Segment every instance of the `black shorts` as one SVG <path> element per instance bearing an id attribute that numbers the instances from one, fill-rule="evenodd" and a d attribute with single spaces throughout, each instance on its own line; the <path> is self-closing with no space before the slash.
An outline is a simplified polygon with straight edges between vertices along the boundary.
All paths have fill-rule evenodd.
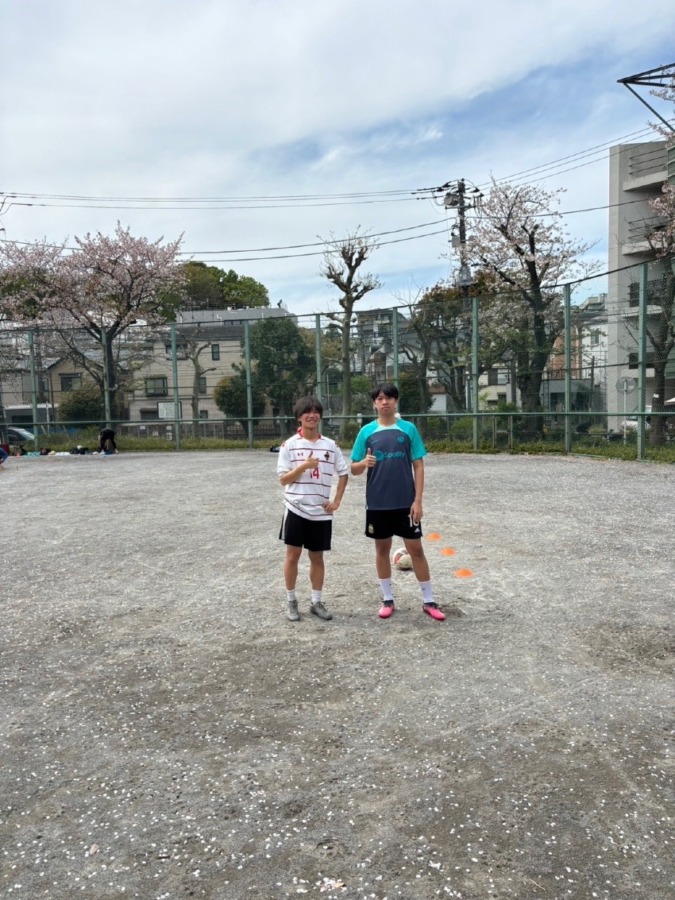
<path id="1" fill-rule="evenodd" d="M 285 544 L 297 547 L 303 547 L 309 551 L 327 551 L 331 550 L 332 520 L 309 520 L 286 509 L 282 522 L 279 537 Z"/>
<path id="2" fill-rule="evenodd" d="M 387 539 L 395 535 L 405 539 L 413 540 L 422 538 L 421 524 L 412 522 L 409 508 L 404 509 L 384 510 L 366 510 L 366 527 L 365 532 L 366 536 L 378 540 Z"/>

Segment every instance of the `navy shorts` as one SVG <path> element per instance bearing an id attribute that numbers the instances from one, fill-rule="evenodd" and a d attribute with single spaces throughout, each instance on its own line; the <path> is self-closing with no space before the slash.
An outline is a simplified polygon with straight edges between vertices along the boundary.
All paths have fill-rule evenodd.
<path id="1" fill-rule="evenodd" d="M 282 522 L 279 537 L 285 544 L 296 547 L 303 547 L 309 551 L 327 551 L 331 550 L 332 520 L 311 520 L 300 516 L 286 509 Z"/>
<path id="2" fill-rule="evenodd" d="M 395 535 L 409 540 L 421 539 L 422 535 L 421 523 L 412 523 L 409 507 L 404 509 L 384 510 L 366 510 L 366 526 L 365 535 L 376 540 L 388 539 Z"/>

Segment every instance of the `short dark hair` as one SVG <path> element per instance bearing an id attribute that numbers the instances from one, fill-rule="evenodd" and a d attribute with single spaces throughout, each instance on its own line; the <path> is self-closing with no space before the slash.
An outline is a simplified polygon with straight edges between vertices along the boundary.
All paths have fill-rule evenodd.
<path id="1" fill-rule="evenodd" d="M 374 401 L 379 395 L 381 392 L 386 397 L 398 400 L 399 396 L 399 391 L 397 386 L 392 383 L 381 383 L 374 387 L 370 394 L 372 400 Z"/>
<path id="2" fill-rule="evenodd" d="M 320 416 L 323 416 L 323 408 L 322 404 L 318 398 L 314 396 L 306 396 L 301 398 L 296 402 L 293 410 L 296 420 L 299 420 L 302 415 L 313 411 L 318 412 Z"/>

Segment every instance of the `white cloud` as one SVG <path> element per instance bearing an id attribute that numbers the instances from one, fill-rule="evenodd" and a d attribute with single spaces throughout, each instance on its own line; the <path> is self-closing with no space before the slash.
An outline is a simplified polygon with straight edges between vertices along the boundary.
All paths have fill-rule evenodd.
<path id="1" fill-rule="evenodd" d="M 398 0 L 250 0 L 246 3 L 229 0 L 96 0 L 24 0 L 3 12 L 1 144 L 6 192 L 129 197 L 241 197 L 413 190 L 461 177 L 480 183 L 529 169 L 620 137 L 647 124 L 649 113 L 616 82 L 620 77 L 671 61 L 674 31 L 664 26 L 663 3 L 598 0 L 487 0 L 483 3 Z M 13 206 L 1 217 L 9 238 L 58 240 L 89 231 L 111 231 L 117 219 L 150 237 L 184 234 L 186 249 L 279 247 L 346 233 L 359 225 L 380 232 L 443 218 L 439 207 L 412 199 L 385 203 L 386 197 L 321 206 L 205 210 L 97 209 Z M 381 302 L 403 286 L 447 274 L 448 263 L 440 258 L 447 245 L 442 236 L 382 246 L 370 268 L 387 273 L 385 288 L 370 299 Z M 318 277 L 318 257 L 231 264 L 266 283 L 274 300 L 282 297 L 302 312 L 319 309 L 330 293 Z M 568 202 L 576 208 L 606 203 L 607 164 L 578 160 L 582 167 L 546 180 L 546 187 L 568 186 Z M 569 218 L 570 229 L 588 228 L 588 239 L 605 241 L 606 213 Z"/>

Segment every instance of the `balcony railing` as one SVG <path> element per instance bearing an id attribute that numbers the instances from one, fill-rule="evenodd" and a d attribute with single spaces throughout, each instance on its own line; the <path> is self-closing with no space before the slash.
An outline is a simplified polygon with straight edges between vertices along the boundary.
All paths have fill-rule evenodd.
<path id="1" fill-rule="evenodd" d="M 666 170 L 668 161 L 667 154 L 665 146 L 661 147 L 654 147 L 649 144 L 645 144 L 645 149 L 634 150 L 630 157 L 629 166 L 629 173 L 631 178 L 637 178 L 642 177 Z"/>

